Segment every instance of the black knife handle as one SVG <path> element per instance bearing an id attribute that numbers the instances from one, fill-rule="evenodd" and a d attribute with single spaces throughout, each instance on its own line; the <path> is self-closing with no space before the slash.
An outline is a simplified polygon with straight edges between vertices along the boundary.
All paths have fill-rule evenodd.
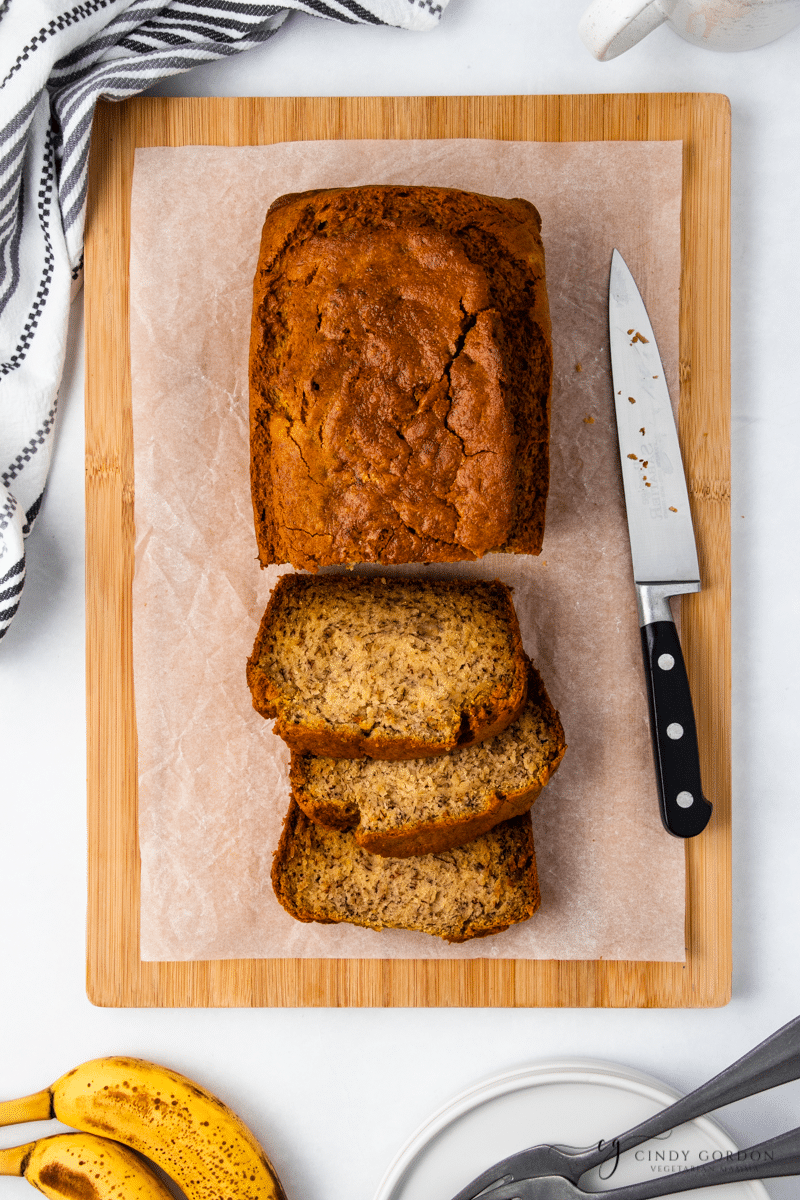
<path id="1" fill-rule="evenodd" d="M 695 836 L 706 828 L 713 808 L 702 793 L 696 725 L 686 669 L 675 625 L 671 620 L 658 620 L 642 626 L 641 630 L 658 792 L 662 821 L 668 832 L 677 837 L 686 838 Z"/>

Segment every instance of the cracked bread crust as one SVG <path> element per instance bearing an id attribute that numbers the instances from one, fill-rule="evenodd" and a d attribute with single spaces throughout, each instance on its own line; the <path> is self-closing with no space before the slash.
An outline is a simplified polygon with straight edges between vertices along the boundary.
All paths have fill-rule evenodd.
<path id="1" fill-rule="evenodd" d="M 274 731 L 295 751 L 335 757 L 397 760 L 444 754 L 458 745 L 469 745 L 500 732 L 514 720 L 524 706 L 527 688 L 527 662 L 509 589 L 497 581 L 364 577 L 348 574 L 288 575 L 276 581 L 246 669 L 254 706 L 265 718 L 275 718 Z"/>
<path id="2" fill-rule="evenodd" d="M 538 554 L 542 544 L 549 473 L 548 447 L 552 352 L 539 214 L 529 201 L 500 199 L 447 188 L 374 186 L 318 191 L 280 197 L 266 215 L 255 281 L 250 350 L 251 485 L 260 565 L 285 562 L 310 572 L 331 564 L 471 561 L 493 550 Z"/>
<path id="3" fill-rule="evenodd" d="M 272 882 L 277 900 L 299 922 L 349 923 L 380 931 L 394 928 L 422 932 L 455 944 L 497 933 L 531 917 L 541 904 L 530 818 L 527 814 L 502 823 L 467 845 L 441 853 L 400 859 L 375 856 L 359 848 L 352 833 L 331 830 L 310 821 L 292 800 L 273 861 Z"/>
<path id="4" fill-rule="evenodd" d="M 529 664 L 527 703 L 517 720 L 493 738 L 439 757 L 390 763 L 373 760 L 343 760 L 292 753 L 290 776 L 293 797 L 309 818 L 332 829 L 352 829 L 356 843 L 365 851 L 383 856 L 404 857 L 437 853 L 469 842 L 501 822 L 528 811 L 558 767 L 566 750 L 563 728 L 536 669 Z"/>

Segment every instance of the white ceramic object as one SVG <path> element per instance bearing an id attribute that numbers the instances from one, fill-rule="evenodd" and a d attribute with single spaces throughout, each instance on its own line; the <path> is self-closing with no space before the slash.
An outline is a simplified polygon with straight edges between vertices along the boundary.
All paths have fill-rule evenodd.
<path id="1" fill-rule="evenodd" d="M 581 18 L 578 32 L 590 52 L 601 61 L 609 60 L 629 49 L 655 28 L 666 22 L 684 39 L 698 46 L 719 51 L 743 51 L 759 47 L 777 39 L 800 23 L 800 0 L 594 0 Z"/>
<path id="2" fill-rule="evenodd" d="M 542 1142 L 586 1147 L 618 1135 L 672 1103 L 679 1095 L 661 1082 L 628 1068 L 589 1059 L 549 1061 L 507 1072 L 469 1088 L 431 1116 L 404 1145 L 381 1182 L 374 1200 L 449 1200 L 476 1175 L 509 1154 Z M 612 1178 L 600 1179 L 607 1166 L 587 1177 L 582 1186 L 601 1191 L 695 1165 L 738 1148 L 714 1120 L 703 1117 L 625 1154 Z M 699 1200 L 770 1200 L 761 1182 L 749 1181 L 681 1193 Z"/>

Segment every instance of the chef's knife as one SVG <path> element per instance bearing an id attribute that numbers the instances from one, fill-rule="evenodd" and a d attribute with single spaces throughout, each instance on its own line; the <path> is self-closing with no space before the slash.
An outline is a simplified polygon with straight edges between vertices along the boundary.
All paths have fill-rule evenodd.
<path id="1" fill-rule="evenodd" d="M 668 597 L 700 590 L 699 566 L 678 437 L 662 363 L 644 303 L 623 257 L 613 250 L 609 292 L 609 330 L 614 397 L 625 498 L 647 684 L 651 729 L 662 822 L 671 835 L 686 838 L 699 834 L 708 824 L 712 808 L 702 793 L 696 726 L 686 670 Z"/>

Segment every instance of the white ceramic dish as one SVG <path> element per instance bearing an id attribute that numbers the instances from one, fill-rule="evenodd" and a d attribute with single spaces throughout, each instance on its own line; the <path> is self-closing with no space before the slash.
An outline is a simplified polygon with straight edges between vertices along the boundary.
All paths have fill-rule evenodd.
<path id="1" fill-rule="evenodd" d="M 662 1083 L 633 1069 L 597 1061 L 580 1059 L 549 1061 L 510 1071 L 469 1088 L 427 1119 L 400 1151 L 381 1182 L 374 1200 L 448 1200 L 484 1169 L 513 1152 L 544 1142 L 586 1147 L 613 1138 L 673 1102 L 680 1095 Z M 601 1192 L 658 1174 L 682 1170 L 739 1148 L 713 1119 L 703 1117 L 624 1155 L 611 1179 L 601 1179 L 607 1167 L 582 1181 L 582 1186 Z M 768 1193 L 761 1182 L 744 1182 L 683 1192 L 681 1196 L 709 1200 L 768 1200 Z"/>

